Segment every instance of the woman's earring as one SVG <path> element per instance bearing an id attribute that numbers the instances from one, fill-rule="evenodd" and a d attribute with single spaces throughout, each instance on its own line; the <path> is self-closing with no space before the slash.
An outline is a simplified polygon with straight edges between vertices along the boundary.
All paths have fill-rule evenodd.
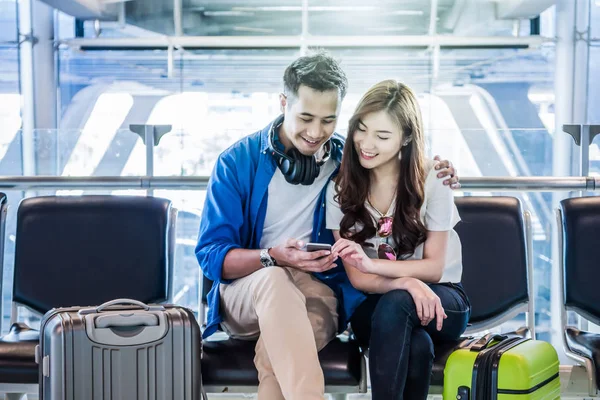
<path id="1" fill-rule="evenodd" d="M 409 138 L 407 139 L 403 142 L 401 147 L 406 147 L 410 142 L 412 138 Z M 398 159 L 401 159 L 402 157 L 402 151 L 399 151 L 398 155 Z"/>

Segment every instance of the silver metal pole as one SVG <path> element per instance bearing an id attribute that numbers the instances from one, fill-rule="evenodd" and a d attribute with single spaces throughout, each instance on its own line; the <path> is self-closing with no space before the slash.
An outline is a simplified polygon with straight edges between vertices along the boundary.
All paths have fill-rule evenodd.
<path id="1" fill-rule="evenodd" d="M 308 36 L 309 16 L 309 9 L 308 0 L 302 0 L 301 34 L 300 51 L 301 56 L 305 56 L 307 53 L 307 47 L 306 40 Z"/>
<path id="2" fill-rule="evenodd" d="M 4 293 L 3 291 L 4 287 L 3 283 L 4 271 L 4 252 L 0 252 L 0 317 L 0 334 L 4 334 L 3 330 L 4 310 Z M 0 205 L 0 247 L 4 250 L 5 242 L 5 233 L 7 216 L 7 212 L 8 208 L 6 203 Z"/>
<path id="3" fill-rule="evenodd" d="M 590 135 L 590 125 L 584 124 L 581 128 L 581 136 L 579 149 L 580 169 L 580 176 L 587 176 L 589 173 L 589 157 Z M 586 190 L 580 190 L 580 196 L 586 196 Z"/>
<path id="4" fill-rule="evenodd" d="M 576 190 L 581 190 L 584 188 L 587 190 L 595 190 L 595 179 L 592 177 L 520 177 L 516 178 L 510 177 L 478 177 L 476 178 L 461 178 L 461 186 L 464 191 L 570 191 L 574 188 L 581 188 Z"/>
<path id="5" fill-rule="evenodd" d="M 145 125 L 144 130 L 144 138 L 146 149 L 146 176 L 153 176 L 153 172 L 154 162 L 153 158 L 154 136 L 153 134 L 154 130 L 154 126 L 150 125 Z"/>
<path id="6" fill-rule="evenodd" d="M 144 132 L 145 136 L 146 156 L 146 176 L 153 176 L 154 162 L 153 158 L 154 140 L 154 127 L 151 125 L 145 125 L 145 128 Z M 152 196 L 154 192 L 152 189 L 147 189 L 147 196 Z"/>
<path id="7" fill-rule="evenodd" d="M 182 36 L 183 34 L 183 26 L 182 28 L 183 23 L 182 4 L 182 0 L 173 0 L 173 12 L 174 28 L 174 32 L 175 36 Z"/>
<path id="8" fill-rule="evenodd" d="M 79 189 L 96 190 L 108 190 L 131 189 L 147 188 L 149 185 L 144 177 L 71 177 L 37 176 L 11 177 L 4 176 L 0 178 L 0 187 L 5 190 L 17 190 L 21 191 L 32 190 L 75 190 Z"/>
<path id="9" fill-rule="evenodd" d="M 119 38 L 79 38 L 63 40 L 60 44 L 77 48 L 135 48 L 162 47 L 166 49 L 169 45 L 187 47 L 220 48 L 299 48 L 304 41 L 308 47 L 424 47 L 438 45 L 443 47 L 447 46 L 458 47 L 505 46 L 532 46 L 536 47 L 548 42 L 554 42 L 554 38 L 538 36 L 525 36 L 521 37 L 505 36 L 492 36 L 476 37 L 468 36 L 422 35 L 372 36 L 307 36 L 303 42 L 301 35 L 293 36 L 175 36 L 153 37 Z"/>
<path id="10" fill-rule="evenodd" d="M 555 109 L 556 121 L 553 136 L 553 176 L 571 176 L 572 150 L 571 139 L 561 131 L 563 125 L 579 121 L 573 121 L 573 114 L 572 105 L 574 101 L 573 94 L 574 81 L 575 37 L 575 1 L 557 1 L 555 9 L 555 23 L 557 36 L 555 62 Z M 560 284 L 560 269 L 557 238 L 556 234 L 558 227 L 551 230 L 552 234 L 551 257 L 552 261 L 551 272 L 551 294 L 550 298 L 551 318 L 551 342 L 558 351 L 561 363 L 568 362 L 564 352 L 559 350 L 562 348 L 562 327 L 560 319 L 555 316 L 560 315 L 561 304 L 557 295 L 561 289 Z M 552 206 L 556 207 L 566 194 L 557 192 L 553 194 Z"/>
<path id="11" fill-rule="evenodd" d="M 527 316 L 527 326 L 529 329 L 532 339 L 536 339 L 535 312 L 535 304 L 536 294 L 534 280 L 533 255 L 533 239 L 531 215 L 530 211 L 525 211 L 524 214 L 525 228 L 526 238 L 527 260 L 528 283 L 529 298 Z"/>
<path id="12" fill-rule="evenodd" d="M 32 189 L 59 190 L 74 190 L 78 189 L 95 190 L 142 189 L 201 190 L 206 189 L 210 176 L 172 176 L 156 177 L 152 176 L 92 177 L 20 176 L 0 176 L 0 190 L 28 190 Z M 519 178 L 507 177 L 484 178 L 479 177 L 475 178 L 461 178 L 462 192 L 475 192 L 482 191 L 491 192 L 556 191 L 576 191 L 585 190 L 589 191 L 600 190 L 600 177 L 523 177 Z"/>
<path id="13" fill-rule="evenodd" d="M 131 124 L 129 129 L 133 132 L 138 134 L 143 139 L 146 149 L 146 174 L 149 178 L 154 175 L 154 155 L 153 150 L 154 146 L 158 144 L 163 135 L 171 131 L 171 125 L 153 125 Z M 148 187 L 147 194 L 151 197 L 153 194 L 153 189 Z"/>
<path id="14" fill-rule="evenodd" d="M 174 74 L 174 47 L 171 45 L 169 45 L 167 51 L 167 76 L 169 79 L 173 78 Z"/>
<path id="15" fill-rule="evenodd" d="M 573 58 L 569 61 L 573 66 L 572 90 L 573 96 L 571 104 L 572 122 L 578 124 L 587 124 L 587 120 L 589 81 L 589 77 L 590 47 L 587 41 L 590 30 L 590 13 L 591 1 L 587 0 L 574 0 L 575 8 L 574 28 L 573 32 L 574 46 Z M 572 166 L 573 172 L 580 170 L 580 166 L 584 164 L 584 161 L 581 157 L 585 151 L 587 161 L 585 164 L 587 166 L 589 162 L 589 134 L 586 139 L 581 139 L 581 147 L 578 152 L 572 145 Z M 580 134 L 584 135 L 583 129 Z"/>
<path id="16" fill-rule="evenodd" d="M 57 100 L 56 96 L 57 90 L 56 82 L 54 36 L 54 9 L 41 0 L 34 0 L 32 17 L 34 41 L 33 50 L 33 67 L 35 103 L 35 129 L 57 129 Z M 38 173 L 54 173 L 53 165 L 44 166 L 38 165 Z M 52 141 L 52 136 L 47 134 L 37 138 L 43 149 L 44 141 Z M 42 163 L 42 157 L 38 157 L 37 164 Z"/>
<path id="17" fill-rule="evenodd" d="M 22 125 L 21 135 L 22 147 L 22 161 L 23 175 L 36 175 L 34 140 L 35 118 L 35 90 L 34 67 L 34 52 L 33 13 L 33 0 L 20 0 L 18 4 L 19 48 L 20 88 L 22 103 L 21 111 Z"/>
<path id="18" fill-rule="evenodd" d="M 434 87 L 439 76 L 440 62 L 440 46 L 436 45 L 428 49 L 431 51 L 432 57 L 432 80 L 430 90 Z M 432 36 L 436 35 L 437 31 L 438 5 L 438 0 L 431 0 L 430 15 L 429 27 L 428 34 Z"/>

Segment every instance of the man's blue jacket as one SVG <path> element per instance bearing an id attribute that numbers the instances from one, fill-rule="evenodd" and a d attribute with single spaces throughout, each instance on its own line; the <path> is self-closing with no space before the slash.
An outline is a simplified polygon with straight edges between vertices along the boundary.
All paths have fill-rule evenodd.
<path id="1" fill-rule="evenodd" d="M 277 168 L 275 160 L 269 150 L 268 136 L 271 130 L 272 123 L 265 128 L 242 139 L 220 154 L 209 181 L 200 227 L 198 243 L 195 250 L 198 261 L 204 274 L 215 283 L 208 295 L 208 314 L 207 327 L 203 334 L 205 338 L 213 334 L 218 328 L 221 321 L 220 306 L 219 283 L 231 282 L 222 278 L 222 267 L 226 254 L 233 249 L 258 249 L 262 235 L 268 200 L 268 186 Z M 340 332 L 346 329 L 347 323 L 353 312 L 366 296 L 352 286 L 340 261 L 338 266 L 323 273 L 314 273 L 314 276 L 329 286 L 337 295 Z M 321 192 L 314 215 L 311 241 L 334 244 L 333 232 L 326 229 L 326 214 L 325 209 L 327 184 Z M 334 133 L 331 157 L 340 165 L 344 138 Z"/>

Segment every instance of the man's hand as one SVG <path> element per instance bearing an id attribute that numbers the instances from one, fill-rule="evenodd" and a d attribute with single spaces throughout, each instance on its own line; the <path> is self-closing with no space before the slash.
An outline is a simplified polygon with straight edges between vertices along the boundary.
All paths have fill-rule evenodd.
<path id="1" fill-rule="evenodd" d="M 441 160 L 440 156 L 436 155 L 433 160 L 439 161 L 435 168 L 439 171 L 437 175 L 438 178 L 442 178 L 448 176 L 449 178 L 444 181 L 444 185 L 449 185 L 453 189 L 459 189 L 461 186 L 457 172 L 450 161 L 446 160 Z"/>
<path id="2" fill-rule="evenodd" d="M 307 272 L 323 272 L 336 267 L 335 261 L 338 259 L 328 250 L 322 250 L 311 252 L 303 251 L 304 243 L 295 239 L 288 239 L 286 243 L 272 248 L 270 251 L 271 256 L 275 259 L 278 265 L 295 268 Z"/>

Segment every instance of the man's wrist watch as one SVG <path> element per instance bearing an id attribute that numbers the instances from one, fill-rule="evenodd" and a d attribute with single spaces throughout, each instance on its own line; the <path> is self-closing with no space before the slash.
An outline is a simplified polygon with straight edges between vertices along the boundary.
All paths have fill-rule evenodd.
<path id="1" fill-rule="evenodd" d="M 269 253 L 269 249 L 262 249 L 260 253 L 260 261 L 263 267 L 268 267 L 277 266 L 277 264 L 275 260 Z"/>

